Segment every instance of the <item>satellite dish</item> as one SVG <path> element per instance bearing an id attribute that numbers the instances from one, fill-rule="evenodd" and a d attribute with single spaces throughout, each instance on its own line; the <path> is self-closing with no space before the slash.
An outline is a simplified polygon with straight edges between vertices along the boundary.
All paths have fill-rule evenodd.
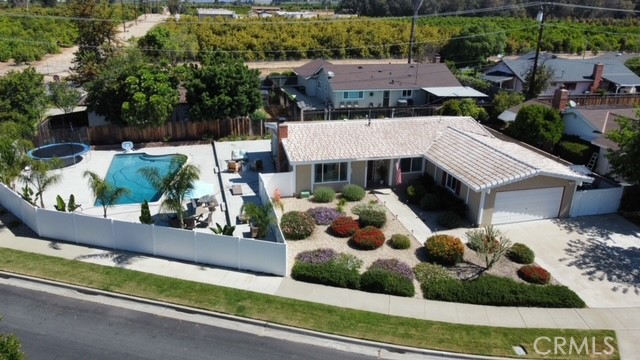
<path id="1" fill-rule="evenodd" d="M 578 105 L 577 104 L 575 101 L 571 100 L 570 99 L 569 104 L 570 108 L 574 108 Z"/>
<path id="2" fill-rule="evenodd" d="M 327 72 L 327 77 L 330 79 L 334 77 L 335 76 L 334 72 L 330 71 Z"/>

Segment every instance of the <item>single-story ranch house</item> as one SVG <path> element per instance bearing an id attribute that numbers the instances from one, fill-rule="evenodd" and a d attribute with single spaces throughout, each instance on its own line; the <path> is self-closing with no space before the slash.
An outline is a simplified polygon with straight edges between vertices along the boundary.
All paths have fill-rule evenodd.
<path id="1" fill-rule="evenodd" d="M 272 151 L 280 171 L 292 172 L 294 193 L 312 191 L 320 186 L 329 186 L 338 190 L 344 185 L 350 183 L 368 187 L 382 182 L 390 187 L 427 174 L 465 201 L 469 208 L 469 220 L 478 225 L 499 224 L 539 219 L 569 216 L 573 197 L 578 186 L 591 182 L 592 178 L 574 172 L 569 167 L 520 144 L 499 139 L 470 117 L 432 117 L 338 121 L 268 123 L 267 128 L 272 134 Z"/>

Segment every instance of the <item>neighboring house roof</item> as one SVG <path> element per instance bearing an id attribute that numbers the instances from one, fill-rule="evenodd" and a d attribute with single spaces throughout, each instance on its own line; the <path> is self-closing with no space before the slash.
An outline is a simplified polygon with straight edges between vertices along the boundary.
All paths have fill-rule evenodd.
<path id="1" fill-rule="evenodd" d="M 625 117 L 634 119 L 638 118 L 635 108 L 629 107 L 621 108 L 600 107 L 596 108 L 575 108 L 571 110 L 578 113 L 595 131 L 602 133 L 603 134 L 590 141 L 596 146 L 609 149 L 618 149 L 618 145 L 614 142 L 608 139 L 605 134 L 606 134 L 613 130 L 620 129 L 617 120 L 620 117 Z"/>
<path id="2" fill-rule="evenodd" d="M 315 76 L 322 70 L 333 73 L 330 80 L 333 91 L 358 90 L 410 89 L 419 89 L 427 87 L 462 87 L 460 83 L 444 63 L 415 64 L 355 64 L 337 65 L 321 59 L 317 59 L 293 70 L 297 75 L 307 78 Z"/>
<path id="3" fill-rule="evenodd" d="M 515 121 L 516 116 L 520 109 L 524 106 L 535 105 L 539 105 L 551 108 L 551 106 L 548 102 L 540 101 L 536 99 L 532 99 L 524 102 L 520 104 L 514 106 L 502 112 L 498 117 L 499 120 L 506 122 L 510 122 Z"/>
<path id="4" fill-rule="evenodd" d="M 476 191 L 488 189 L 537 175 L 546 175 L 589 182 L 589 178 L 573 172 L 566 166 L 517 144 L 506 142 L 496 138 L 480 124 L 470 117 L 433 117 L 384 119 L 372 120 L 370 126 L 366 120 L 288 123 L 288 135 L 282 142 L 290 163 L 295 165 L 309 163 L 425 156 Z"/>
<path id="5" fill-rule="evenodd" d="M 552 82 L 588 82 L 593 80 L 593 70 L 595 65 L 600 63 L 604 65 L 603 74 L 603 78 L 616 84 L 629 86 L 640 85 L 640 77 L 634 73 L 618 60 L 610 57 L 606 57 L 587 59 L 566 59 L 557 57 L 551 54 L 541 54 L 539 60 L 539 64 L 546 66 L 554 71 Z M 534 54 L 528 54 L 515 59 L 502 59 L 501 62 L 505 64 L 511 71 L 514 76 L 523 81 L 526 74 L 533 66 Z M 490 70 L 485 74 L 497 76 L 507 75 L 503 73 L 495 73 Z"/>
<path id="6" fill-rule="evenodd" d="M 439 97 L 489 97 L 487 95 L 467 86 L 461 86 L 457 87 L 426 87 L 422 89 L 429 93 Z"/>

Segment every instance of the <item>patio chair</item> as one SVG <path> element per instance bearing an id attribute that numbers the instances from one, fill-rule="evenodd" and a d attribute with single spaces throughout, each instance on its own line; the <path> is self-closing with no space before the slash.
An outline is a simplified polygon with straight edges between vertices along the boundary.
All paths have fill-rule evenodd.
<path id="1" fill-rule="evenodd" d="M 240 164 L 235 161 L 232 160 L 227 163 L 227 171 L 232 173 L 236 173 L 240 170 L 241 166 Z"/>

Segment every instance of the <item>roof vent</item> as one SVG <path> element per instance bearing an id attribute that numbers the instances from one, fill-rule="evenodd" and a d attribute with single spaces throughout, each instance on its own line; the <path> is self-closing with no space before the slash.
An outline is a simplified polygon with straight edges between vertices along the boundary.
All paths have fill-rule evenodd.
<path id="1" fill-rule="evenodd" d="M 359 69 L 363 69 L 363 67 L 361 66 L 356 67 Z"/>
<path id="2" fill-rule="evenodd" d="M 334 72 L 330 71 L 327 72 L 327 77 L 330 79 L 334 77 L 335 76 Z"/>

